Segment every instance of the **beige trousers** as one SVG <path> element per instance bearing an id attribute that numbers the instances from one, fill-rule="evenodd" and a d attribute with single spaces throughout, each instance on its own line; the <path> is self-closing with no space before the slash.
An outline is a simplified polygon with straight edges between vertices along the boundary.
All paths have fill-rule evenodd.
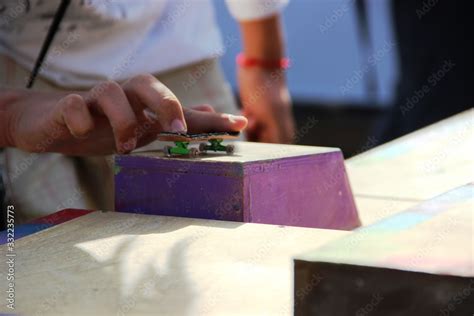
<path id="1" fill-rule="evenodd" d="M 61 154 L 51 153 L 32 154 L 13 148 L 6 148 L 0 160 L 5 172 L 4 179 L 7 190 L 7 197 L 10 203 L 14 204 L 19 222 L 46 215 L 65 208 L 72 208 L 113 210 L 113 157 L 69 157 Z M 230 87 L 224 77 L 218 60 L 212 59 L 161 74 L 156 77 L 172 90 L 184 106 L 189 106 L 201 104 L 209 104 L 215 107 L 216 111 L 235 114 L 238 110 Z M 9 58 L 0 55 L 0 86 L 23 88 L 29 73 Z M 65 90 L 41 78 L 37 78 L 33 89 L 46 91 L 57 90 Z M 160 148 L 160 144 L 152 144 L 156 147 Z"/>

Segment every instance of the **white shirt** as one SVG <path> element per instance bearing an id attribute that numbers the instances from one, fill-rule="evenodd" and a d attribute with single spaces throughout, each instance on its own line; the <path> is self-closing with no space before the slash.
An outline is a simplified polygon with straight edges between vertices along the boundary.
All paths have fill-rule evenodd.
<path id="1" fill-rule="evenodd" d="M 61 86 L 73 88 L 88 87 L 102 80 L 110 79 L 120 81 L 140 73 L 160 73 L 182 66 L 222 55 L 225 51 L 226 45 L 234 45 L 237 38 L 222 38 L 217 26 L 211 0 L 72 0 L 42 68 L 40 75 Z M 11 57 L 18 63 L 31 71 L 54 15 L 59 5 L 59 0 L 2 0 L 0 18 L 0 52 Z M 275 14 L 285 6 L 288 0 L 226 0 L 231 14 L 238 20 L 246 20 L 259 19 Z"/>

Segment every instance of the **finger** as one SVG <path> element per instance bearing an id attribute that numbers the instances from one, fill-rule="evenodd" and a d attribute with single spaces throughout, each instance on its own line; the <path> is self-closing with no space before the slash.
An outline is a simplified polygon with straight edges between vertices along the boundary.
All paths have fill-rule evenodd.
<path id="1" fill-rule="evenodd" d="M 122 88 L 118 83 L 111 81 L 100 84 L 93 89 L 91 91 L 88 95 L 88 101 L 95 109 L 103 113 L 108 119 L 113 130 L 117 151 L 120 153 L 125 153 L 135 149 L 137 141 L 136 133 L 138 124 L 136 115 L 125 94 Z"/>
<path id="2" fill-rule="evenodd" d="M 206 104 L 201 104 L 203 105 L 199 105 L 191 107 L 191 109 L 198 111 L 207 112 L 216 112 L 214 108 L 210 105 Z"/>
<path id="3" fill-rule="evenodd" d="M 207 112 L 197 111 L 190 109 L 185 109 L 184 113 L 188 127 L 189 133 L 197 133 L 220 132 L 238 132 L 242 130 L 246 127 L 247 123 L 246 117 L 212 112 Z"/>
<path id="4" fill-rule="evenodd" d="M 58 103 L 55 115 L 56 122 L 66 126 L 72 135 L 77 138 L 85 138 L 94 128 L 94 121 L 85 101 L 82 97 L 76 94 L 70 94 L 63 98 Z"/>
<path id="5" fill-rule="evenodd" d="M 127 81 L 123 86 L 125 92 L 127 96 L 132 103 L 137 103 L 137 105 L 143 109 L 148 108 L 152 110 L 156 115 L 156 119 L 163 131 L 178 132 L 186 132 L 187 129 L 182 107 L 176 96 L 164 85 L 154 77 L 151 75 L 139 75 Z"/>

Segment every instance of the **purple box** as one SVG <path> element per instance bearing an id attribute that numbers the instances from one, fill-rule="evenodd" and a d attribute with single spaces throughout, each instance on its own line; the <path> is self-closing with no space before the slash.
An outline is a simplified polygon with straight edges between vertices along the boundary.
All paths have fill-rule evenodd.
<path id="1" fill-rule="evenodd" d="M 335 229 L 352 229 L 358 227 L 360 223 L 344 165 L 343 155 L 339 149 L 305 146 L 236 142 L 236 153 L 231 156 L 219 153 L 203 155 L 199 158 L 165 158 L 161 152 L 147 152 L 115 156 L 115 207 L 116 211 L 246 222 Z"/>

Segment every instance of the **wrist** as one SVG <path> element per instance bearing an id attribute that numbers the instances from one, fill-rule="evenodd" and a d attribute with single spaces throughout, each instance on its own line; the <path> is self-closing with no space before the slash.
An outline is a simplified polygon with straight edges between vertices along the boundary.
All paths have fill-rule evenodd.
<path id="1" fill-rule="evenodd" d="M 287 70 L 290 66 L 290 59 L 285 57 L 281 58 L 275 58 L 277 59 L 271 58 L 272 59 L 250 57 L 242 52 L 237 55 L 236 60 L 237 65 L 243 68 L 259 68 L 269 70 Z"/>

